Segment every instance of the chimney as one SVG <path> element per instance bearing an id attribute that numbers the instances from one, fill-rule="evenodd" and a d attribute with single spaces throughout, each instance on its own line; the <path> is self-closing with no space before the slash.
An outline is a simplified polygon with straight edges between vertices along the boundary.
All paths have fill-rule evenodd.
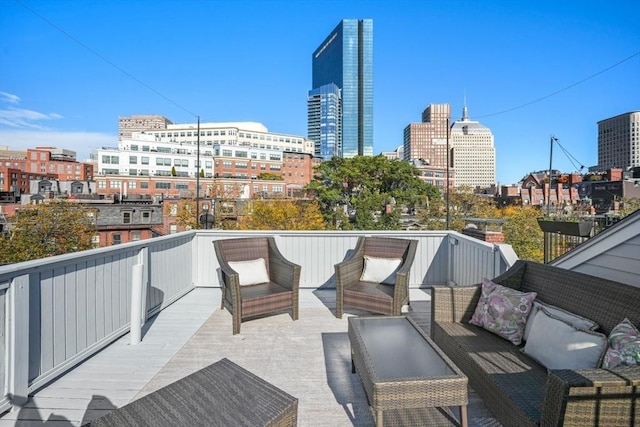
<path id="1" fill-rule="evenodd" d="M 502 232 L 502 225 L 505 220 L 473 218 L 464 218 L 464 220 L 468 222 L 462 231 L 462 234 L 490 243 L 504 243 L 504 235 Z"/>

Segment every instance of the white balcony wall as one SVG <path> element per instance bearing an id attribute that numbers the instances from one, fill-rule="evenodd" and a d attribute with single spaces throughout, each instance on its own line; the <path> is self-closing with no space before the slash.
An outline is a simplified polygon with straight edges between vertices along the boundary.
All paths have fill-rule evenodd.
<path id="1" fill-rule="evenodd" d="M 213 239 L 273 235 L 283 255 L 301 266 L 301 288 L 334 287 L 334 265 L 343 260 L 354 246 L 359 236 L 372 235 L 415 239 L 419 241 L 411 275 L 411 287 L 423 287 L 436 284 L 468 285 L 500 274 L 516 260 L 509 253 L 510 247 L 493 245 L 454 232 L 438 231 L 416 232 L 263 232 L 199 230 L 115 246 L 53 257 L 0 267 L 0 354 L 3 358 L 0 364 L 0 383 L 5 391 L 0 401 L 0 411 L 25 402 L 26 396 L 92 355 L 129 331 L 131 320 L 131 294 L 134 265 L 143 264 L 143 312 L 148 317 L 158 312 L 197 286 L 219 286 L 218 273 L 219 266 L 214 252 Z"/>

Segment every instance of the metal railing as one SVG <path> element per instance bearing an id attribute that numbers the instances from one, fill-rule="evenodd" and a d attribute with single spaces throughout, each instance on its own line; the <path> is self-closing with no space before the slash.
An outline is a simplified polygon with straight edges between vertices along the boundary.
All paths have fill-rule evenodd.
<path id="1" fill-rule="evenodd" d="M 142 322 L 198 286 L 218 287 L 218 265 L 212 242 L 218 239 L 267 235 L 275 237 L 278 246 L 285 257 L 302 266 L 300 286 L 304 288 L 334 288 L 334 264 L 342 261 L 361 235 L 371 235 L 417 239 L 419 243 L 411 273 L 410 287 L 423 287 L 440 284 L 466 285 L 480 282 L 485 277 L 494 277 L 506 270 L 517 258 L 508 245 L 496 245 L 477 240 L 456 232 L 441 231 L 407 232 L 247 231 L 198 230 L 158 238 L 9 265 L 0 267 L 0 351 L 3 358 L 0 368 L 0 382 L 6 391 L 0 401 L 0 412 L 25 403 L 28 395 L 97 352 L 128 332 L 131 326 L 141 322 L 131 320 L 132 313 L 142 313 Z M 141 299 L 143 307 L 132 307 L 132 291 L 134 282 L 142 291 Z"/>

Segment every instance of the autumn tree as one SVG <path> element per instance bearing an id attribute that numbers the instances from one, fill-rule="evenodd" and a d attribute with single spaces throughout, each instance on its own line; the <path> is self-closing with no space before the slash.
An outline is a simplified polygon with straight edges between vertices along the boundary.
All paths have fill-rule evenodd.
<path id="1" fill-rule="evenodd" d="M 463 218 L 497 218 L 500 216 L 492 198 L 473 193 L 470 187 L 464 187 L 452 188 L 449 193 L 449 229 L 457 231 L 461 231 L 467 223 Z M 426 225 L 428 229 L 437 230 L 442 230 L 447 228 L 446 220 L 447 216 L 447 211 L 446 194 L 445 197 L 432 200 L 429 204 L 427 209 L 418 212 L 418 217 L 420 222 Z"/>
<path id="2" fill-rule="evenodd" d="M 98 233 L 95 224 L 95 210 L 88 208 L 81 204 L 65 201 L 54 201 L 49 203 L 27 206 L 18 210 L 10 222 L 7 233 L 0 237 L 0 263 L 15 263 L 94 248 L 91 237 Z"/>
<path id="3" fill-rule="evenodd" d="M 346 229 L 400 229 L 400 208 L 412 209 L 417 205 L 422 203 L 425 197 L 430 200 L 440 198 L 438 190 L 420 179 L 418 169 L 407 162 L 389 159 L 380 155 L 375 157 L 365 156 L 358 156 L 351 158 L 334 158 L 328 161 L 323 162 L 316 167 L 314 179 L 307 187 L 311 194 L 316 195 L 325 221 L 331 228 Z"/>
<path id="4" fill-rule="evenodd" d="M 273 199 L 271 200 L 258 200 L 252 201 L 244 215 L 240 221 L 239 228 L 245 230 L 320 230 L 324 229 L 324 221 L 317 201 L 300 200 Z"/>
<path id="5" fill-rule="evenodd" d="M 531 260 L 543 262 L 544 253 L 543 248 L 543 233 L 538 224 L 537 219 L 540 213 L 538 207 L 526 206 L 508 206 L 499 211 L 501 216 L 505 221 L 503 228 L 503 232 L 505 236 L 505 242 L 511 245 L 520 259 Z"/>

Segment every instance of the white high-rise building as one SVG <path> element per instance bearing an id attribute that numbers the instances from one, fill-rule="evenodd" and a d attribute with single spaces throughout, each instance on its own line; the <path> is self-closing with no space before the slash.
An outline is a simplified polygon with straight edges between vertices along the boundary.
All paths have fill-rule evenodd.
<path id="1" fill-rule="evenodd" d="M 495 149 L 494 144 L 494 137 L 490 129 L 478 122 L 469 119 L 466 104 L 463 108 L 463 118 L 453 123 L 450 134 L 452 153 L 452 164 L 456 178 L 455 184 L 457 187 L 464 186 L 486 188 L 496 183 Z"/>

